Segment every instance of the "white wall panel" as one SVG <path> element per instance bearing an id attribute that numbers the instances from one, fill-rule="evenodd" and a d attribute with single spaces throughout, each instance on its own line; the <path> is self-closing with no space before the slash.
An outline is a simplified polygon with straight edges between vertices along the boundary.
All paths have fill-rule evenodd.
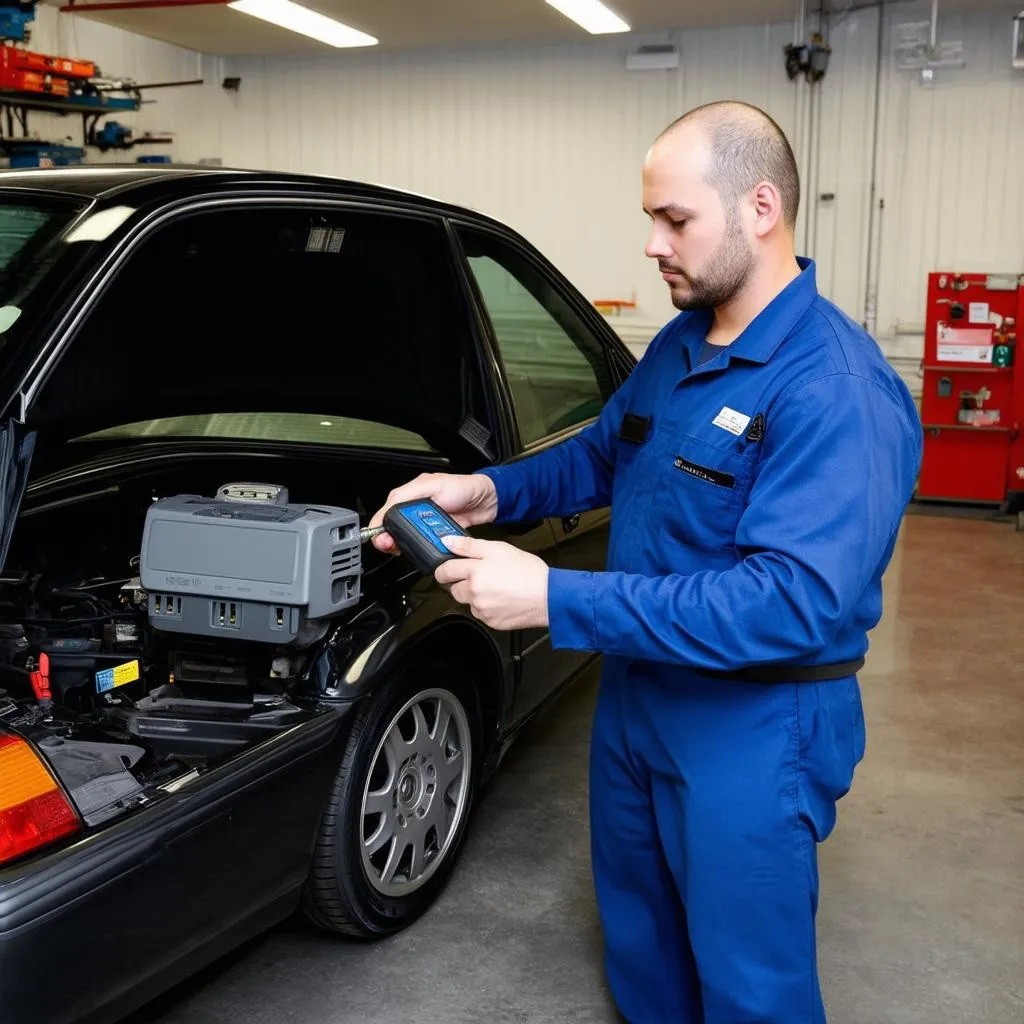
<path id="1" fill-rule="evenodd" d="M 355 54 L 313 61 L 259 60 L 231 61 L 231 72 L 243 77 L 236 112 L 244 128 L 225 132 L 225 164 L 311 170 L 378 181 L 470 205 L 508 221 L 556 261 L 591 298 L 638 296 L 641 318 L 654 322 L 672 314 L 662 282 L 642 253 L 648 223 L 640 208 L 640 167 L 645 151 L 661 127 L 688 107 L 726 94 L 770 106 L 787 128 L 793 123 L 795 91 L 782 72 L 781 51 L 791 32 L 786 26 L 681 34 L 685 66 L 678 72 L 637 73 L 625 70 L 626 40 L 602 40 L 571 46 L 502 46 L 402 55 Z"/>
<path id="2" fill-rule="evenodd" d="M 1008 15 L 940 17 L 939 39 L 964 40 L 966 64 L 963 68 L 940 69 L 932 86 L 923 86 L 915 73 L 888 69 L 889 101 L 884 112 L 882 182 L 886 205 L 883 227 L 882 282 L 880 297 L 880 331 L 914 331 L 922 328 L 926 273 L 933 269 L 1024 272 L 1024 211 L 1019 198 L 1024 176 L 1024 137 L 1018 128 L 1024 109 L 1024 75 L 1010 68 L 1010 20 Z M 895 24 L 927 17 L 927 6 L 893 11 L 890 21 Z"/>

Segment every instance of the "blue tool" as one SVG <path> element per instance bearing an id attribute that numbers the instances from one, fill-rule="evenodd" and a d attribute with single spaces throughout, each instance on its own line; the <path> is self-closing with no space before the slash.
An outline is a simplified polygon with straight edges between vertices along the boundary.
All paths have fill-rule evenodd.
<path id="1" fill-rule="evenodd" d="M 364 540 L 378 533 L 386 531 L 393 537 L 401 552 L 424 574 L 432 574 L 440 564 L 455 557 L 442 540 L 448 536 L 467 536 L 466 532 L 445 512 L 431 500 L 420 499 L 395 504 L 388 509 L 385 515 L 383 528 L 375 531 L 363 531 L 360 538 Z"/>

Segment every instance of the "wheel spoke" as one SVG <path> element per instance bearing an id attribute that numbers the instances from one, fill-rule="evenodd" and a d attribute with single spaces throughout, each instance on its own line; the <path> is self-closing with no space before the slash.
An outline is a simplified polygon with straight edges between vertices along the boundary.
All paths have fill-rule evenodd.
<path id="1" fill-rule="evenodd" d="M 421 751 L 423 747 L 430 734 L 430 733 L 423 710 L 422 705 L 417 704 L 412 707 L 412 716 L 415 723 L 415 733 L 408 746 Z"/>
<path id="2" fill-rule="evenodd" d="M 372 857 L 388 842 L 394 837 L 395 829 L 393 820 L 389 814 L 384 814 L 381 819 L 380 824 L 371 836 L 364 840 L 364 850 L 367 856 Z"/>
<path id="3" fill-rule="evenodd" d="M 451 823 L 451 810 L 442 790 L 438 791 L 424 821 L 424 846 L 426 841 L 426 836 L 432 827 L 436 828 L 438 849 L 442 848 L 449 831 Z"/>
<path id="4" fill-rule="evenodd" d="M 456 780 L 460 779 L 463 771 L 464 761 L 461 751 L 457 751 L 451 758 L 442 761 L 438 768 L 438 796 L 443 797 L 448 791 Z"/>
<path id="5" fill-rule="evenodd" d="M 410 845 L 412 850 L 412 856 L 409 871 L 409 881 L 415 881 L 423 871 L 424 863 L 425 832 L 420 831 L 415 836 L 411 837 Z"/>
<path id="6" fill-rule="evenodd" d="M 384 884 L 393 884 L 395 873 L 403 857 L 408 844 L 404 839 L 402 840 L 396 840 L 393 845 L 384 867 L 381 873 L 381 879 Z"/>
<path id="7" fill-rule="evenodd" d="M 384 789 L 366 793 L 364 815 L 383 814 L 387 815 L 393 808 L 392 791 L 394 780 L 390 780 Z"/>
<path id="8" fill-rule="evenodd" d="M 450 724 L 452 720 L 452 714 L 450 709 L 446 703 L 439 701 L 439 708 L 434 731 L 431 738 L 438 749 L 444 752 L 447 735 Z"/>
<path id="9" fill-rule="evenodd" d="M 395 723 L 390 730 L 385 747 L 389 770 L 390 779 L 392 783 L 397 774 L 398 768 L 412 751 L 412 744 L 406 741 L 402 735 L 397 723 Z"/>

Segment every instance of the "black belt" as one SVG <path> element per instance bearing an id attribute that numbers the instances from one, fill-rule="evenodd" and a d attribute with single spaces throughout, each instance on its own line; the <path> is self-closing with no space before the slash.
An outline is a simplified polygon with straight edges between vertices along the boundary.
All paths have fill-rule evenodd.
<path id="1" fill-rule="evenodd" d="M 825 681 L 842 679 L 856 674 L 865 664 L 864 657 L 846 662 L 819 665 L 799 666 L 772 665 L 754 666 L 727 672 L 714 672 L 704 673 L 718 678 L 755 683 L 776 683 Z"/>

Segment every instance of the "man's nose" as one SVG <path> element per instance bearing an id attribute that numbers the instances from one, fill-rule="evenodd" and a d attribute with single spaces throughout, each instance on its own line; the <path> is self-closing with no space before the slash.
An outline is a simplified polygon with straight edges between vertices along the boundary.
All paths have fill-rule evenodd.
<path id="1" fill-rule="evenodd" d="M 673 254 L 665 236 L 665 232 L 655 225 L 652 229 L 644 250 L 646 256 L 653 259 L 661 259 L 669 257 Z"/>

